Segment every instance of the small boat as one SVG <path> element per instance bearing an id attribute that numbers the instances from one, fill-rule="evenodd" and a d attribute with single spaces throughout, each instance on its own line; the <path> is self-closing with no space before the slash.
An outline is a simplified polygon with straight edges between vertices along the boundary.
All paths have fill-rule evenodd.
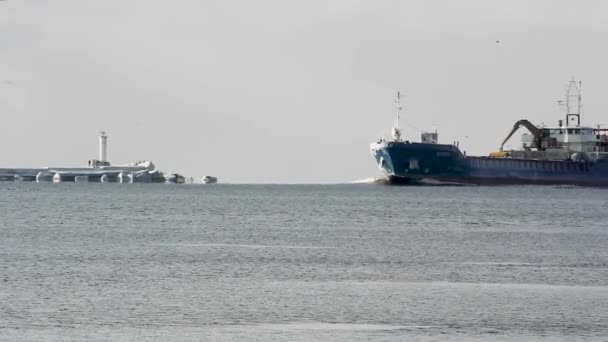
<path id="1" fill-rule="evenodd" d="M 218 182 L 218 178 L 216 177 L 210 176 L 206 176 L 202 178 L 201 181 L 202 184 L 216 184 Z"/>

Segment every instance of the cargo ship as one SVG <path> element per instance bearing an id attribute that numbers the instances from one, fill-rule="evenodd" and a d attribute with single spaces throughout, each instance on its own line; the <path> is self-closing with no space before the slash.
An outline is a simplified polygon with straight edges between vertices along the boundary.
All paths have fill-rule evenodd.
<path id="1" fill-rule="evenodd" d="M 581 126 L 581 108 L 582 104 L 581 83 L 572 79 L 567 86 L 565 100 L 557 102 L 566 109 L 565 120 L 559 120 L 556 126 L 535 125 L 525 119 L 517 121 L 511 129 L 497 151 L 490 153 L 486 156 L 468 156 L 460 150 L 458 141 L 451 144 L 439 144 L 437 132 L 422 132 L 420 143 L 403 139 L 399 123 L 402 108 L 399 92 L 397 96 L 397 120 L 390 139 L 383 139 L 371 144 L 371 152 L 378 166 L 385 176 L 389 184 L 469 184 L 488 185 L 517 184 L 565 185 L 608 187 L 608 128 Z M 506 142 L 522 127 L 529 131 L 521 136 L 521 149 L 504 150 Z"/>

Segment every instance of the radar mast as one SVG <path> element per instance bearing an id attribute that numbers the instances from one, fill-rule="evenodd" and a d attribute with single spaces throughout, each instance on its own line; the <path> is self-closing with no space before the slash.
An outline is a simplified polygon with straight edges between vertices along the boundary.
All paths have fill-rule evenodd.
<path id="1" fill-rule="evenodd" d="M 401 98 L 399 90 L 397 93 L 397 97 L 395 101 L 396 105 L 397 113 L 395 126 L 394 126 L 392 131 L 392 135 L 395 141 L 401 141 L 400 117 L 401 111 L 403 108 L 401 104 Z"/>
<path id="2" fill-rule="evenodd" d="M 571 121 L 576 121 L 576 127 L 580 127 L 580 119 L 582 104 L 582 95 L 581 93 L 582 85 L 580 81 L 577 83 L 573 77 L 569 82 L 567 87 L 565 99 L 566 111 L 566 126 L 570 126 Z"/>

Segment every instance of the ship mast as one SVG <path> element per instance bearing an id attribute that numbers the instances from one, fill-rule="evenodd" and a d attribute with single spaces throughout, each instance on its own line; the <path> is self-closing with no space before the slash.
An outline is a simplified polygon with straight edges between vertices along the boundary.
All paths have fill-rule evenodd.
<path id="1" fill-rule="evenodd" d="M 570 126 L 570 122 L 576 120 L 576 127 L 580 127 L 580 118 L 582 103 L 582 97 L 581 93 L 582 85 L 580 81 L 577 83 L 573 77 L 569 82 L 566 92 L 565 100 L 566 102 L 566 126 Z"/>
<path id="2" fill-rule="evenodd" d="M 397 113 L 395 126 L 394 126 L 392 131 L 392 135 L 395 141 L 401 141 L 401 137 L 400 120 L 401 111 L 403 108 L 401 104 L 401 98 L 399 90 L 397 93 L 397 97 L 395 101 L 396 105 Z"/>

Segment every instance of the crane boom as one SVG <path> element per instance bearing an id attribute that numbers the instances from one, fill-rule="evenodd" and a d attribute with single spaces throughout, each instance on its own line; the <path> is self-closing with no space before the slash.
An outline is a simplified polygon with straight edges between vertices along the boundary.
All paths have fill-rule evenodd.
<path id="1" fill-rule="evenodd" d="M 520 127 L 523 126 L 528 129 L 534 138 L 534 146 L 540 150 L 541 146 L 541 142 L 542 138 L 541 131 L 528 120 L 523 119 L 516 122 L 513 127 L 511 131 L 503 141 L 500 147 L 500 151 L 502 151 L 505 144 Z"/>

